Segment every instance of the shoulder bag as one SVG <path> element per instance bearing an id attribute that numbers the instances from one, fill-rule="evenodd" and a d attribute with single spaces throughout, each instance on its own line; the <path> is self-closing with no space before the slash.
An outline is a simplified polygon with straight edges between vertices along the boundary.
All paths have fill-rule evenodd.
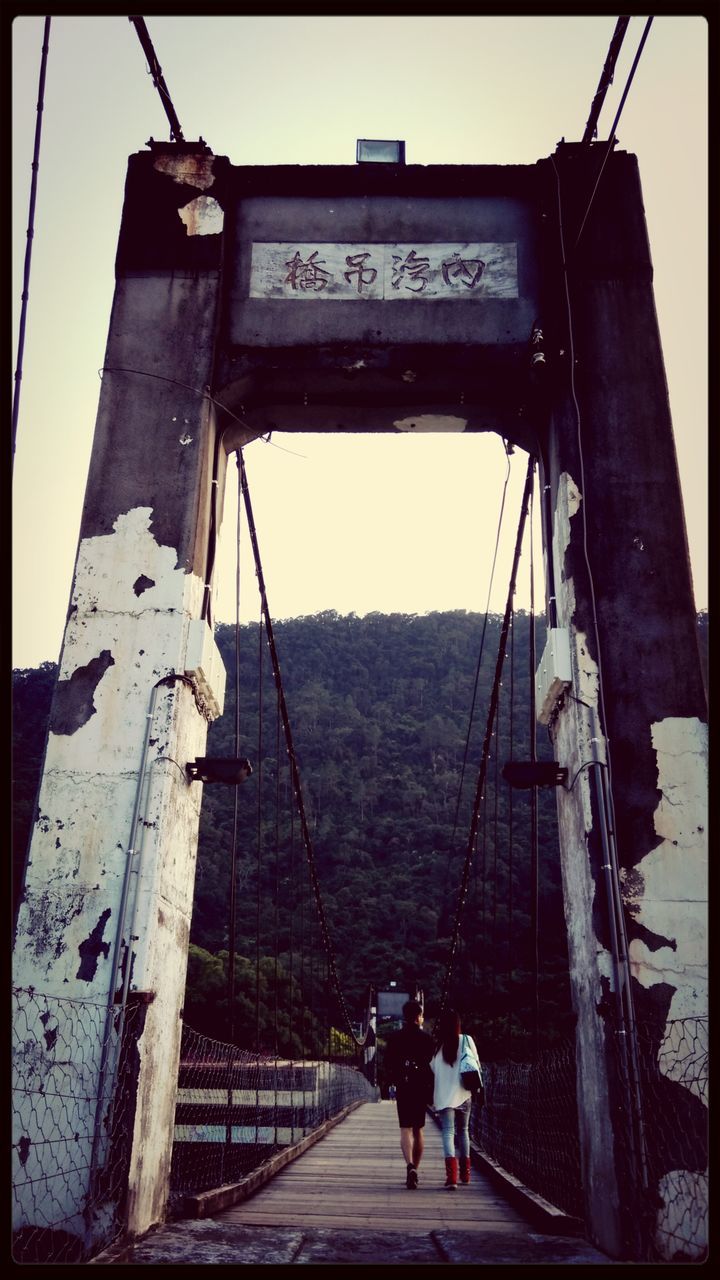
<path id="1" fill-rule="evenodd" d="M 462 1086 L 470 1092 L 478 1105 L 482 1106 L 484 1102 L 484 1092 L 479 1060 L 471 1047 L 467 1036 L 463 1035 L 460 1065 L 459 1069 Z"/>

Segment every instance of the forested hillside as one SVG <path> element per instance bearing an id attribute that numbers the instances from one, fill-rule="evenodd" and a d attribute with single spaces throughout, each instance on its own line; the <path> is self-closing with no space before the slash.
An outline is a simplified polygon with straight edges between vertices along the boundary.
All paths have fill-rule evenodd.
<path id="1" fill-rule="evenodd" d="M 393 980 L 401 990 L 420 984 L 432 1012 L 447 962 L 500 631 L 500 618 L 489 618 L 478 672 L 484 616 L 458 611 L 425 615 L 340 616 L 332 612 L 275 623 L 275 633 L 320 887 L 339 975 L 352 1017 L 359 1017 L 369 984 L 382 988 Z M 218 785 L 204 786 L 185 1017 L 197 1029 L 222 1038 L 227 1028 L 226 978 L 234 807 L 237 801 L 236 1027 L 239 1040 L 273 1042 L 295 1053 L 311 1043 L 326 1011 L 317 925 L 299 823 L 290 817 L 291 780 L 265 637 L 256 623 L 239 630 L 239 755 L 250 757 L 254 775 L 236 790 Z M 459 952 L 452 997 L 472 1021 L 488 1053 L 527 1038 L 533 1019 L 529 792 L 511 790 L 498 774 L 506 759 L 529 759 L 529 617 L 519 612 L 514 619 Z M 539 790 L 539 977 L 541 1042 L 548 1042 L 571 1025 L 555 816 L 555 791 Z M 55 669 L 46 663 L 40 670 L 14 672 L 15 737 L 14 856 L 16 875 L 24 857 Z M 209 730 L 207 755 L 235 755 L 235 629 L 221 624 L 215 632 L 227 671 L 226 713 Z M 537 728 L 539 758 L 553 758 L 547 735 Z M 460 787 L 476 676 L 475 709 L 461 794 Z M 700 615 L 700 634 L 706 649 L 706 616 Z M 538 654 L 544 642 L 544 624 L 538 626 Z"/>

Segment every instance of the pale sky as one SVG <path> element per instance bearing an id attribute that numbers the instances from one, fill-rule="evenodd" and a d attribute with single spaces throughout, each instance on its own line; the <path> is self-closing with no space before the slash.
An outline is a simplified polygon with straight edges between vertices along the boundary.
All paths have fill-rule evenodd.
<path id="1" fill-rule="evenodd" d="M 616 16 L 566 17 L 147 17 L 148 28 L 186 139 L 201 137 L 234 164 L 354 164 L 357 137 L 402 138 L 409 164 L 530 164 L 553 153 L 559 140 L 580 140 L 615 26 Z M 14 667 L 58 659 L 71 583 L 114 285 L 113 272 L 127 162 L 150 138 L 167 139 L 170 131 L 135 31 L 125 16 L 52 18 L 14 487 Z M 255 442 L 246 456 L 271 610 L 277 619 L 321 610 L 409 612 L 456 608 L 484 611 L 507 458 L 498 436 L 326 436 L 274 435 L 271 446 Z M 618 127 L 619 148 L 638 155 L 655 276 L 655 291 L 683 490 L 697 606 L 707 607 L 707 25 L 700 17 L 656 17 Z M 43 19 L 25 16 L 13 23 L 13 241 L 17 260 L 12 295 L 14 319 L 19 316 Z M 234 618 L 235 465 L 230 461 L 215 619 Z M 518 451 L 512 459 L 504 540 L 490 606 L 503 609 L 526 461 Z M 633 17 L 599 124 L 599 138 L 607 138 L 645 22 Z M 252 573 L 244 572 L 243 619 L 258 617 Z M 528 607 L 526 571 L 518 584 L 517 607 Z"/>

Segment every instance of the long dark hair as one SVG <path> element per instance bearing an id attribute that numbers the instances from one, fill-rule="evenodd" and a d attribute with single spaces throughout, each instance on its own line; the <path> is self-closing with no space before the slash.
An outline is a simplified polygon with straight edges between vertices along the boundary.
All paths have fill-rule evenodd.
<path id="1" fill-rule="evenodd" d="M 444 1060 L 450 1065 L 454 1064 L 457 1058 L 460 1040 L 461 1026 L 459 1015 L 454 1009 L 444 1009 L 438 1023 L 438 1036 Z"/>

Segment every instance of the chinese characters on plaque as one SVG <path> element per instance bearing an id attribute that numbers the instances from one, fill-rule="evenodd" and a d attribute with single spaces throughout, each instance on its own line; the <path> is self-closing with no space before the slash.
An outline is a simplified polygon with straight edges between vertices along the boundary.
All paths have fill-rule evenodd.
<path id="1" fill-rule="evenodd" d="M 336 244 L 255 242 L 252 246 L 250 298 L 278 299 L 377 300 L 503 298 L 518 298 L 517 247 L 515 243 L 433 244 Z"/>

